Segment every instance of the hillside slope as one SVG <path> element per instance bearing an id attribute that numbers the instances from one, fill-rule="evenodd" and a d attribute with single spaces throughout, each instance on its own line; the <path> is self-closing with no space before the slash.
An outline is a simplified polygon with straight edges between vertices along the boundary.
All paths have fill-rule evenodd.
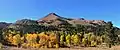
<path id="1" fill-rule="evenodd" d="M 66 24 L 64 23 L 69 24 L 75 24 L 88 25 L 95 25 L 93 24 L 100 25 L 104 25 L 106 22 L 102 20 L 86 20 L 83 18 L 76 19 L 66 18 L 60 16 L 54 13 L 51 13 L 46 16 L 38 20 L 38 23 L 41 24 L 49 24 L 53 25 Z"/>

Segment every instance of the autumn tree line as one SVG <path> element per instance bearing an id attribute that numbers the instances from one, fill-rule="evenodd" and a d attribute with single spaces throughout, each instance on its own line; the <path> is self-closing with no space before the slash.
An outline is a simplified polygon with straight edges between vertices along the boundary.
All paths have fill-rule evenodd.
<path id="1" fill-rule="evenodd" d="M 72 26 L 74 25 L 69 24 L 57 25 L 58 26 L 50 25 L 39 25 L 36 21 L 30 20 L 25 20 L 27 19 L 19 21 L 18 21 L 14 24 L 12 24 L 9 26 L 0 30 L 1 34 L 0 37 L 1 35 L 1 40 L 0 40 L 3 45 L 13 46 L 18 47 L 29 48 L 33 47 L 31 48 L 57 48 L 72 47 L 76 46 L 85 47 L 96 47 L 102 45 L 103 43 L 107 44 L 105 45 L 109 47 L 116 45 L 119 45 L 120 44 L 119 40 L 120 41 L 119 35 L 120 33 L 120 29 L 116 27 L 113 26 L 112 22 L 108 22 L 104 25 L 95 25 L 97 24 L 91 25 L 79 25 L 79 24 Z"/>

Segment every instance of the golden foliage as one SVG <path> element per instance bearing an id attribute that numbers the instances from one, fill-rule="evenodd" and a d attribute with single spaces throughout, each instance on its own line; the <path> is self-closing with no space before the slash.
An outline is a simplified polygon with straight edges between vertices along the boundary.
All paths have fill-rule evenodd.
<path id="1" fill-rule="evenodd" d="M 13 40 L 12 44 L 19 46 L 17 45 L 20 44 L 21 42 L 21 36 L 18 34 L 17 34 L 13 36 Z"/>
<path id="2" fill-rule="evenodd" d="M 42 32 L 40 33 L 29 33 L 21 35 L 19 34 L 9 34 L 5 36 L 5 41 L 6 39 L 9 43 L 10 41 L 10 44 L 18 46 L 20 43 L 22 47 L 26 47 L 39 48 L 49 48 L 47 47 L 52 48 L 58 48 L 65 45 L 69 47 L 71 44 L 74 45 L 84 44 L 82 45 L 84 46 L 95 46 L 102 43 L 104 41 L 104 37 L 106 36 L 97 36 L 92 33 L 88 33 L 81 35 L 83 34 L 74 34 L 70 35 L 70 34 L 65 35 L 65 34 L 60 35 L 60 40 L 59 38 L 60 42 L 58 41 L 57 37 L 58 38 L 56 34 L 53 32 Z M 60 43 L 60 46 L 59 44 Z"/>

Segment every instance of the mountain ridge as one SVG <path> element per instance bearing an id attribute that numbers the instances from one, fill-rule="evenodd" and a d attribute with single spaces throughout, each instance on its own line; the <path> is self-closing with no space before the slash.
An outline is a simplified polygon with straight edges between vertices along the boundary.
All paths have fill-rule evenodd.
<path id="1" fill-rule="evenodd" d="M 37 23 L 41 25 L 41 24 L 44 25 L 56 25 L 54 26 L 63 25 L 70 24 L 74 25 L 78 24 L 83 25 L 103 25 L 107 23 L 103 20 L 87 20 L 83 18 L 74 19 L 72 18 L 66 18 L 62 16 L 60 16 L 55 13 L 50 13 L 44 17 L 34 21 L 25 19 L 16 21 L 15 23 L 18 24 L 26 24 L 26 22 L 29 23 L 28 25 L 33 23 Z M 3 28 L 8 26 L 12 24 L 13 23 L 0 22 L 0 28 Z M 37 22 L 35 22 L 35 21 L 36 21 Z"/>
<path id="2" fill-rule="evenodd" d="M 54 13 L 49 13 L 48 15 L 38 20 L 38 23 L 41 23 L 44 24 L 45 23 L 49 24 L 49 23 L 55 23 L 55 25 L 58 25 L 64 21 L 60 21 L 61 20 L 67 21 L 69 24 L 98 24 L 99 25 L 105 24 L 106 22 L 104 20 L 87 20 L 83 18 L 79 18 L 79 19 L 65 18 L 65 17 L 62 17 Z M 56 21 L 58 21 L 59 24 L 57 24 L 57 22 Z M 57 20 L 57 19 L 60 19 L 60 20 Z M 56 22 L 56 23 L 55 22 Z"/>

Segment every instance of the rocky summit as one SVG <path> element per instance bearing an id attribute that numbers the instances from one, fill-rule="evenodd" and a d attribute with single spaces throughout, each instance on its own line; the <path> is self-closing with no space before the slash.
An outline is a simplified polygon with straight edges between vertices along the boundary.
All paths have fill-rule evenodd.
<path id="1" fill-rule="evenodd" d="M 76 24 L 87 25 L 91 25 L 95 24 L 100 25 L 104 25 L 106 22 L 103 20 L 87 20 L 83 18 L 75 19 L 69 18 L 65 18 L 58 15 L 54 13 L 49 13 L 49 14 L 42 18 L 38 20 L 38 23 L 41 24 L 49 24 L 53 25 L 66 24 L 64 23 L 71 24 Z"/>

